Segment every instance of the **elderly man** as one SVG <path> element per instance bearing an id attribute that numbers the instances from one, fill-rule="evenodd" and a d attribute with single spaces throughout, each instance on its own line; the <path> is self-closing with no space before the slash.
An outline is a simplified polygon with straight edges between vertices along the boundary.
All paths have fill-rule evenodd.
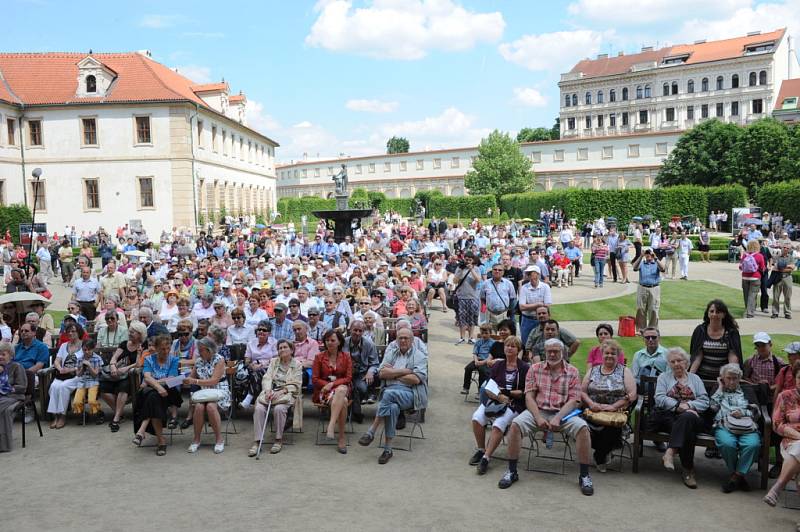
<path id="1" fill-rule="evenodd" d="M 361 404 L 365 402 L 370 404 L 374 403 L 377 389 L 379 382 L 376 376 L 380 360 L 374 343 L 363 335 L 366 327 L 362 320 L 358 319 L 352 322 L 350 326 L 350 335 L 345 340 L 343 351 L 350 353 L 352 360 L 352 378 L 353 386 L 352 417 L 355 422 L 361 423 L 363 419 Z"/>
<path id="2" fill-rule="evenodd" d="M 291 323 L 294 336 L 294 358 L 303 365 L 303 387 L 306 388 L 310 381 L 311 371 L 315 357 L 320 351 L 320 347 L 319 342 L 309 336 L 309 327 L 307 323 L 303 321 L 297 320 Z"/>
<path id="3" fill-rule="evenodd" d="M 201 295 L 198 302 L 193 305 L 192 314 L 196 321 L 203 319 L 209 320 L 214 317 L 215 313 L 213 306 L 214 299 L 214 295 L 208 292 Z"/>
<path id="4" fill-rule="evenodd" d="M 541 270 L 537 265 L 530 265 L 525 269 L 525 273 L 529 275 L 529 282 L 522 285 L 519 292 L 519 306 L 521 313 L 521 318 L 520 325 L 522 342 L 525 344 L 531 331 L 535 329 L 539 324 L 536 315 L 537 309 L 541 307 L 549 307 L 552 303 L 552 299 L 550 286 L 540 280 Z"/>
<path id="5" fill-rule="evenodd" d="M 147 339 L 149 339 L 162 334 L 169 334 L 167 328 L 157 320 L 154 319 L 154 314 L 151 308 L 143 306 L 139 310 L 138 317 L 140 322 L 144 323 L 147 329 Z"/>
<path id="6" fill-rule="evenodd" d="M 73 300 L 77 301 L 80 307 L 81 313 L 87 320 L 91 321 L 95 319 L 97 306 L 100 298 L 100 285 L 97 280 L 91 277 L 91 269 L 88 267 L 81 267 L 81 277 L 73 284 Z"/>
<path id="7" fill-rule="evenodd" d="M 791 319 L 792 315 L 791 303 L 792 289 L 792 272 L 795 268 L 792 250 L 790 241 L 782 241 L 780 257 L 776 258 L 773 273 L 777 278 L 773 280 L 772 285 L 773 289 L 772 312 L 771 318 L 778 318 L 780 311 L 781 296 L 783 296 L 784 316 L 787 319 Z"/>
<path id="8" fill-rule="evenodd" d="M 49 366 L 50 360 L 48 347 L 42 342 L 36 338 L 36 328 L 32 325 L 26 322 L 20 326 L 19 330 L 20 336 L 20 342 L 16 345 L 14 361 L 22 365 L 26 372 L 27 382 L 26 395 L 32 395 L 34 391 L 36 373 L 41 369 Z M 33 414 L 26 406 L 25 417 L 25 423 L 30 423 L 33 419 Z"/>
<path id="9" fill-rule="evenodd" d="M 290 341 L 294 341 L 294 334 L 292 328 L 292 323 L 294 323 L 287 318 L 287 306 L 282 303 L 275 304 L 274 311 L 275 317 L 271 320 L 272 324 L 272 336 L 277 340 L 285 339 Z"/>
<path id="10" fill-rule="evenodd" d="M 644 341 L 645 347 L 637 351 L 633 356 L 631 371 L 637 384 L 639 383 L 642 376 L 655 377 L 662 373 L 670 371 L 666 357 L 667 349 L 660 345 L 660 333 L 658 329 L 654 327 L 648 327 L 643 330 L 642 335 Z"/>
<path id="11" fill-rule="evenodd" d="M 566 347 L 564 356 L 568 361 L 577 350 L 580 345 L 580 341 L 576 336 L 566 329 L 561 327 L 557 321 L 551 319 L 549 307 L 540 307 L 536 313 L 539 326 L 531 332 L 526 343 L 525 348 L 534 358 L 534 362 L 541 360 L 544 355 L 544 340 L 551 338 L 559 338 Z"/>
<path id="12" fill-rule="evenodd" d="M 657 327 L 659 319 L 661 273 L 665 272 L 665 267 L 663 261 L 657 259 L 652 249 L 648 247 L 644 249 L 644 253 L 633 261 L 633 270 L 639 272 L 639 285 L 637 291 L 637 302 L 636 321 L 637 329 L 640 331 L 648 327 Z"/>
<path id="13" fill-rule="evenodd" d="M 359 440 L 359 445 L 368 446 L 373 440 L 376 431 L 382 422 L 385 429 L 385 444 L 384 449 L 378 460 L 378 464 L 385 464 L 393 457 L 392 441 L 395 436 L 396 425 L 400 413 L 408 409 L 420 410 L 427 407 L 427 378 L 428 362 L 427 355 L 414 347 L 414 337 L 410 329 L 399 329 L 397 333 L 398 350 L 389 352 L 388 348 L 378 370 L 378 377 L 384 381 L 384 390 L 378 405 L 377 414 L 371 426 Z"/>
<path id="14" fill-rule="evenodd" d="M 35 338 L 48 346 L 52 345 L 51 334 L 47 329 L 40 326 L 40 316 L 35 312 L 28 312 L 25 317 L 25 323 L 31 325 L 35 331 Z M 21 341 L 20 330 L 18 329 L 14 334 L 12 344 L 15 347 Z"/>
<path id="15" fill-rule="evenodd" d="M 564 344 L 560 340 L 553 338 L 545 341 L 545 352 L 546 360 L 533 364 L 527 374 L 525 388 L 525 398 L 527 409 L 515 418 L 510 427 L 507 440 L 508 446 L 509 468 L 498 483 L 499 488 L 506 489 L 518 480 L 517 463 L 523 437 L 534 431 L 557 431 L 566 433 L 576 444 L 580 470 L 579 477 L 579 485 L 583 495 L 594 495 L 593 483 L 589 471 L 591 443 L 588 425 L 580 416 L 574 416 L 563 422 L 562 419 L 578 407 L 580 400 L 581 384 L 578 370 L 563 359 Z"/>
<path id="16" fill-rule="evenodd" d="M 505 272 L 505 268 L 502 263 L 497 263 L 492 266 L 491 273 L 491 278 L 484 282 L 480 290 L 479 295 L 481 302 L 486 305 L 488 319 L 489 323 L 496 325 L 508 316 L 513 310 L 516 303 L 516 291 L 513 283 L 504 277 Z"/>
<path id="17" fill-rule="evenodd" d="M 116 261 L 112 259 L 106 264 L 106 273 L 100 278 L 101 292 L 101 297 L 104 297 L 110 294 L 117 294 L 121 301 L 125 299 L 125 290 L 127 286 L 127 282 L 124 275 L 117 271 L 117 266 Z"/>

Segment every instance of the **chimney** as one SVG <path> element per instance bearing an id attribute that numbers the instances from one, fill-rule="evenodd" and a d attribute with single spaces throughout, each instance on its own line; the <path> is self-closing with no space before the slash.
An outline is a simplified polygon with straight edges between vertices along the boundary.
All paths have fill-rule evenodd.
<path id="1" fill-rule="evenodd" d="M 303 161 L 307 161 L 308 159 L 308 154 L 309 153 L 305 152 L 303 154 Z"/>
<path id="2" fill-rule="evenodd" d="M 649 52 L 653 51 L 653 46 L 643 46 L 641 50 L 641 52 Z"/>
<path id="3" fill-rule="evenodd" d="M 624 56 L 624 51 L 619 51 L 618 53 L 618 57 Z"/>
<path id="4" fill-rule="evenodd" d="M 153 55 L 151 55 L 151 51 L 146 49 L 141 49 L 143 50 L 137 50 L 137 52 L 136 53 L 144 56 L 149 58 Z"/>
<path id="5" fill-rule="evenodd" d="M 598 54 L 597 59 L 606 59 L 608 58 L 608 54 Z"/>
<path id="6" fill-rule="evenodd" d="M 748 38 L 750 36 L 754 36 L 762 34 L 760 30 L 755 30 L 757 31 L 748 32 L 747 34 Z"/>

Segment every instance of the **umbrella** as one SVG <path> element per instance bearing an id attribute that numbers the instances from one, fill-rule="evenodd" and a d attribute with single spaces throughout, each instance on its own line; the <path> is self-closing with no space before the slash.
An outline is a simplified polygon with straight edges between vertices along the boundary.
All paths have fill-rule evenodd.
<path id="1" fill-rule="evenodd" d="M 533 221 L 531 218 L 522 218 L 518 221 L 525 223 L 529 223 Z"/>
<path id="2" fill-rule="evenodd" d="M 648 220 L 646 221 L 652 220 L 653 216 L 651 215 L 645 215 L 643 218 L 643 220 Z"/>
<path id="3" fill-rule="evenodd" d="M 254 226 L 258 229 L 263 229 L 267 227 L 266 225 L 262 224 L 259 223 Z"/>
<path id="4" fill-rule="evenodd" d="M 42 303 L 46 308 L 52 301 L 38 294 L 30 292 L 15 292 L 13 293 L 3 294 L 0 298 L 0 307 L 3 311 L 14 312 L 17 316 L 17 324 L 25 320 L 19 319 L 32 310 L 33 303 Z"/>
<path id="5" fill-rule="evenodd" d="M 635 216 L 631 218 L 634 221 L 641 221 L 644 219 L 640 216 Z"/>
<path id="6" fill-rule="evenodd" d="M 127 256 L 132 257 L 136 257 L 140 258 L 147 257 L 147 255 L 145 252 L 137 250 L 131 250 L 124 253 Z"/>

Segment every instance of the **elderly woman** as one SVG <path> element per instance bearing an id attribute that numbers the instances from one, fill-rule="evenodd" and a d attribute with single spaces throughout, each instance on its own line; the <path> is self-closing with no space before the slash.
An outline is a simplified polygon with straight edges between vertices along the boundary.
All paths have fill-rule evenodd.
<path id="1" fill-rule="evenodd" d="M 412 299 L 406 303 L 407 317 L 410 320 L 413 330 L 416 331 L 427 328 L 428 324 L 427 319 L 421 307 L 417 301 Z"/>
<path id="2" fill-rule="evenodd" d="M 262 391 L 261 384 L 263 377 L 269 366 L 270 359 L 277 355 L 277 341 L 271 336 L 272 326 L 271 321 L 263 320 L 256 326 L 256 337 L 248 342 L 245 354 L 245 365 L 247 369 L 247 380 L 242 384 L 248 393 L 240 404 L 241 408 L 248 408 L 254 399 L 258 397 Z"/>
<path id="3" fill-rule="evenodd" d="M 347 454 L 347 449 L 345 429 L 348 399 L 351 395 L 352 379 L 352 360 L 350 354 L 343 351 L 344 338 L 341 332 L 331 329 L 326 332 L 323 337 L 324 350 L 316 356 L 312 370 L 313 400 L 314 404 L 324 404 L 330 408 L 330 418 L 326 432 L 327 441 L 334 441 L 334 429 L 338 427 L 338 438 L 337 445 L 339 454 Z"/>
<path id="4" fill-rule="evenodd" d="M 62 429 L 66 422 L 66 410 L 70 403 L 69 399 L 72 392 L 76 390 L 80 381 L 76 375 L 78 367 L 84 356 L 82 339 L 85 333 L 79 324 L 68 324 L 65 330 L 68 340 L 60 346 L 54 362 L 55 372 L 55 378 L 50 387 L 50 398 L 47 411 L 55 416 L 50 426 L 51 429 Z"/>
<path id="5" fill-rule="evenodd" d="M 179 298 L 178 292 L 170 289 L 166 294 L 164 299 L 160 305 L 158 315 L 162 323 L 169 325 L 173 316 L 177 315 L 178 311 L 177 303 Z M 170 332 L 174 332 L 173 328 Z"/>
<path id="6" fill-rule="evenodd" d="M 229 313 L 228 313 L 224 302 L 220 301 L 213 302 L 214 314 L 210 319 L 211 324 L 219 327 L 223 329 L 227 329 L 233 325 L 233 321 Z"/>
<path id="7" fill-rule="evenodd" d="M 702 380 L 696 374 L 688 372 L 689 355 L 682 348 L 672 348 L 667 351 L 667 361 L 672 373 L 663 373 L 658 377 L 655 394 L 655 409 L 647 421 L 650 430 L 670 432 L 670 437 L 667 449 L 662 458 L 664 467 L 669 470 L 674 470 L 674 454 L 679 453 L 683 470 L 682 478 L 685 485 L 691 489 L 696 489 L 697 485 L 695 478 L 693 465 L 696 436 L 705 426 L 701 415 L 709 408 L 709 398 Z"/>
<path id="8" fill-rule="evenodd" d="M 446 301 L 446 285 L 449 274 L 443 267 L 443 262 L 441 258 L 437 258 L 433 263 L 433 267 L 428 270 L 427 277 L 427 307 L 431 307 L 434 297 L 438 295 L 442 308 L 442 312 L 447 312 Z"/>
<path id="9" fill-rule="evenodd" d="M 721 367 L 729 363 L 742 364 L 742 346 L 737 324 L 731 315 L 725 303 L 718 298 L 709 302 L 704 313 L 703 322 L 696 327 L 692 335 L 690 344 L 691 362 L 690 372 L 697 374 L 701 379 L 714 380 L 718 378 Z"/>
<path id="10" fill-rule="evenodd" d="M 254 328 L 245 323 L 245 315 L 243 310 L 239 308 L 234 308 L 231 312 L 232 325 L 227 328 L 227 341 L 228 345 L 245 345 L 255 338 Z"/>
<path id="11" fill-rule="evenodd" d="M 128 339 L 129 332 L 125 325 L 124 316 L 120 322 L 120 315 L 116 312 L 107 312 L 103 318 L 104 326 L 97 331 L 97 347 L 101 349 L 115 347 Z"/>
<path id="12" fill-rule="evenodd" d="M 582 384 L 582 402 L 592 413 L 605 412 L 624 412 L 626 417 L 629 406 L 636 402 L 637 395 L 635 380 L 631 371 L 620 362 L 621 346 L 615 341 L 607 338 L 601 346 L 603 359 L 601 364 L 591 367 L 587 372 Z M 608 456 L 612 450 L 621 446 L 622 440 L 622 426 L 613 426 L 603 424 L 587 415 L 590 430 L 591 442 L 598 471 L 605 472 Z"/>
<path id="13" fill-rule="evenodd" d="M 371 340 L 375 345 L 383 345 L 386 341 L 385 331 L 381 317 L 372 310 L 363 313 L 363 320 L 365 324 L 365 329 L 364 336 Z"/>
<path id="14" fill-rule="evenodd" d="M 596 328 L 596 336 L 598 340 L 598 345 L 594 346 L 589 352 L 587 359 L 587 375 L 593 367 L 604 363 L 603 346 L 606 341 L 612 339 L 614 334 L 612 325 L 605 323 L 601 323 Z M 620 349 L 618 359 L 619 364 L 625 364 L 625 359 L 624 352 Z"/>
<path id="15" fill-rule="evenodd" d="M 231 402 L 231 398 L 225 374 L 225 360 L 217 351 L 217 344 L 210 339 L 205 337 L 197 341 L 199 354 L 189 377 L 184 380 L 186 385 L 200 386 L 200 391 L 210 389 L 217 390 L 218 394 L 213 400 L 199 402 L 194 399 L 201 392 L 194 392 L 191 397 L 194 404 L 194 439 L 186 451 L 190 453 L 196 453 L 199 449 L 202 430 L 207 417 L 216 438 L 214 453 L 219 454 L 224 451 L 224 442 L 221 427 L 220 409 L 225 410 L 229 409 Z"/>
<path id="16" fill-rule="evenodd" d="M 147 330 L 145 325 L 138 321 L 132 321 L 128 330 L 128 339 L 120 342 L 109 362 L 108 366 L 102 373 L 100 379 L 100 388 L 101 396 L 114 413 L 112 420 L 109 424 L 109 429 L 113 432 L 119 431 L 119 425 L 130 388 L 129 374 L 137 365 L 139 357 L 142 353 L 144 344 L 147 339 Z M 109 318 L 114 316 L 109 314 Z"/>
<path id="17" fill-rule="evenodd" d="M 120 325 L 127 327 L 127 323 L 124 311 L 118 307 L 119 303 L 119 297 L 115 294 L 109 294 L 104 299 L 103 306 L 103 310 L 97 314 L 96 319 L 95 317 L 96 328 L 101 328 L 105 326 L 105 322 L 104 320 L 107 315 L 115 314 L 118 316 Z"/>
<path id="18" fill-rule="evenodd" d="M 248 300 L 248 304 L 244 309 L 245 321 L 246 325 L 254 328 L 262 322 L 269 319 L 267 312 L 259 306 L 259 298 L 258 294 L 251 294 Z"/>
<path id="19" fill-rule="evenodd" d="M 206 336 L 216 343 L 218 347 L 218 353 L 227 361 L 231 359 L 230 347 L 226 343 L 226 330 L 214 324 L 209 324 Z"/>
<path id="20" fill-rule="evenodd" d="M 193 332 L 197 327 L 197 318 L 192 314 L 189 300 L 186 298 L 180 298 L 177 304 L 178 312 L 171 316 L 167 325 L 168 331 L 172 333 L 176 332 L 180 323 L 188 321 Z"/>
<path id="21" fill-rule="evenodd" d="M 456 309 L 456 321 L 460 331 L 460 340 L 455 344 L 459 345 L 467 341 L 473 345 L 473 329 L 478 323 L 478 313 L 480 305 L 477 288 L 481 280 L 481 275 L 479 269 L 480 264 L 477 258 L 471 253 L 467 253 L 462 264 L 455 273 L 453 282 L 455 286 L 455 294 L 457 302 Z"/>
<path id="22" fill-rule="evenodd" d="M 282 448 L 282 438 L 289 410 L 294 406 L 296 398 L 300 395 L 302 388 L 302 377 L 303 365 L 294 356 L 294 349 L 292 344 L 289 340 L 283 339 L 277 342 L 278 356 L 271 359 L 269 367 L 263 378 L 262 385 L 262 391 L 258 397 L 253 415 L 255 436 L 253 444 L 248 453 L 251 458 L 257 454 L 267 419 L 267 406 L 271 405 L 275 427 L 275 439 L 270 451 L 272 455 L 280 452 Z"/>
<path id="23" fill-rule="evenodd" d="M 163 427 L 168 415 L 168 410 L 171 418 L 175 418 L 177 409 L 182 403 L 180 389 L 174 386 L 170 387 L 166 383 L 168 379 L 178 376 L 180 358 L 170 354 L 171 338 L 167 335 L 158 335 L 153 340 L 155 352 L 145 358 L 143 369 L 143 382 L 134 402 L 134 428 L 136 432 L 132 442 L 136 445 L 141 445 L 146 431 L 155 435 L 157 439 L 156 455 L 161 456 L 165 455 L 167 447 L 165 438 L 163 434 Z"/>
<path id="24" fill-rule="evenodd" d="M 8 452 L 12 450 L 12 438 L 13 416 L 14 409 L 18 403 L 24 399 L 27 386 L 27 379 L 25 370 L 20 364 L 13 362 L 14 350 L 10 343 L 2 342 L 0 346 L 0 452 Z"/>
<path id="25" fill-rule="evenodd" d="M 403 284 L 397 291 L 399 295 L 399 299 L 395 303 L 392 310 L 393 317 L 408 316 L 408 311 L 407 306 L 413 299 L 413 291 L 409 285 Z"/>
<path id="26" fill-rule="evenodd" d="M 722 492 L 727 493 L 740 489 L 744 491 L 751 490 L 745 478 L 760 449 L 760 437 L 754 417 L 754 413 L 740 386 L 740 381 L 743 373 L 738 364 L 729 363 L 720 368 L 719 386 L 710 399 L 711 410 L 715 411 L 714 426 L 715 440 L 731 477 L 722 486 Z"/>
<path id="27" fill-rule="evenodd" d="M 781 454 L 784 459 L 778 478 L 764 498 L 764 502 L 774 507 L 781 493 L 788 482 L 800 473 L 800 363 L 795 363 L 791 370 L 795 380 L 795 387 L 781 392 L 776 401 L 772 413 L 774 431 L 783 438 L 781 444 Z"/>
<path id="28" fill-rule="evenodd" d="M 502 441 L 504 433 L 515 417 L 526 409 L 524 393 L 525 381 L 530 365 L 520 359 L 523 348 L 521 341 L 517 336 L 509 336 L 503 342 L 505 358 L 492 365 L 490 377 L 500 390 L 498 394 L 486 389 L 485 394 L 491 401 L 507 406 L 501 413 L 488 413 L 486 405 L 480 404 L 472 416 L 472 426 L 477 448 L 468 465 L 478 466 L 477 471 L 481 476 L 487 472 L 492 453 Z M 487 446 L 485 436 L 485 426 L 491 422 L 492 426 L 491 434 Z"/>

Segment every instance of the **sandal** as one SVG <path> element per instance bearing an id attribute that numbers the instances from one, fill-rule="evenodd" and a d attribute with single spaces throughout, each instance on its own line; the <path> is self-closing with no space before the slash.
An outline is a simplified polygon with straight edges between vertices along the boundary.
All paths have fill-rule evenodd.
<path id="1" fill-rule="evenodd" d="M 119 422 L 117 421 L 111 421 L 109 424 L 110 431 L 114 433 L 118 432 L 120 428 Z"/>
<path id="2" fill-rule="evenodd" d="M 270 450 L 270 454 L 275 454 L 279 453 L 282 449 L 282 444 L 279 442 L 275 442 L 272 446 Z"/>
<path id="3" fill-rule="evenodd" d="M 778 501 L 777 500 L 778 497 L 774 490 L 770 490 L 763 498 L 762 500 L 767 504 L 772 507 L 776 506 Z"/>
<path id="4" fill-rule="evenodd" d="M 167 446 L 165 445 L 158 445 L 156 449 L 156 455 L 158 456 L 162 456 L 166 455 L 167 450 Z"/>
<path id="5" fill-rule="evenodd" d="M 136 433 L 134 437 L 133 436 L 132 442 L 135 446 L 140 447 L 142 444 L 144 437 L 140 434 Z"/>
<path id="6" fill-rule="evenodd" d="M 171 417 L 173 418 L 170 418 L 167 424 L 167 428 L 171 430 L 174 430 L 178 428 L 178 423 L 179 425 L 178 419 L 175 417 Z"/>

